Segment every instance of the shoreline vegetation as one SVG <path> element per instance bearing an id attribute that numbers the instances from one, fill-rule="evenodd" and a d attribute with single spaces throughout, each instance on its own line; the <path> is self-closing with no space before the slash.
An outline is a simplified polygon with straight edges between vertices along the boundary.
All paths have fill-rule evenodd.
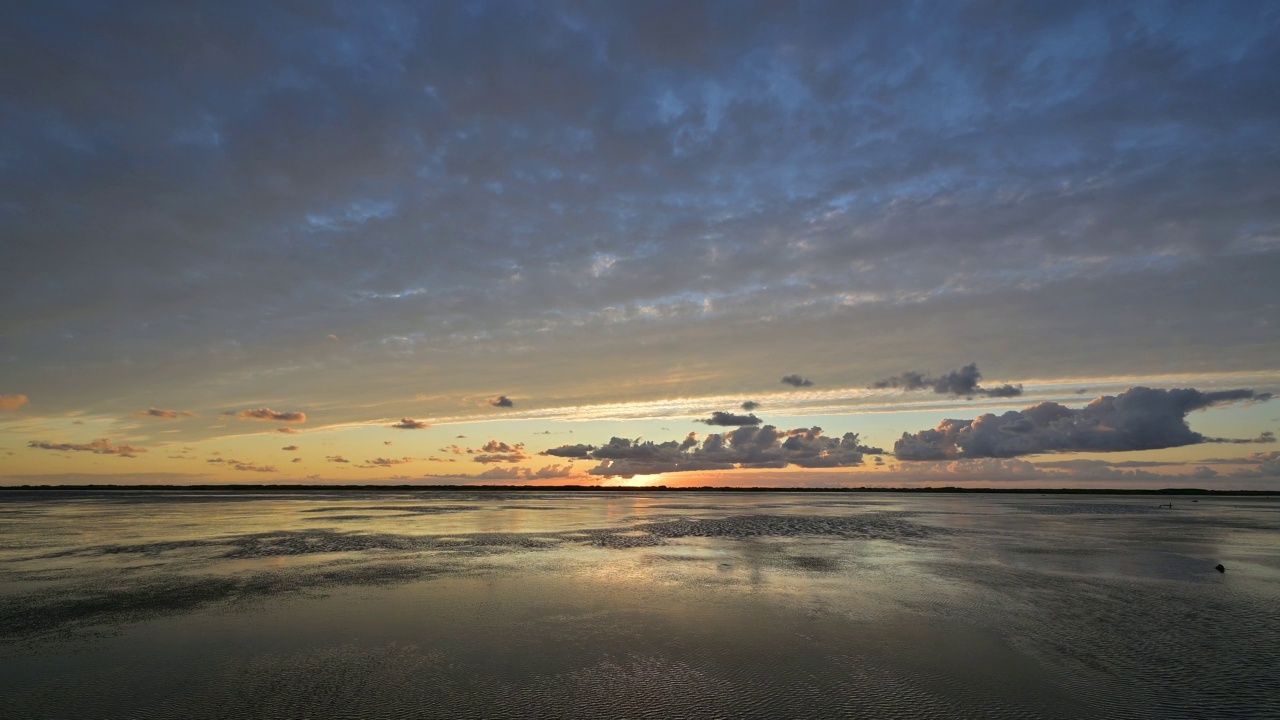
<path id="1" fill-rule="evenodd" d="M 605 493 L 856 493 L 1071 495 L 1200 496 L 1280 496 L 1280 490 L 1220 490 L 1197 488 L 1132 489 L 1128 488 L 1016 488 L 937 486 L 921 487 L 782 487 L 770 486 L 748 487 L 708 486 L 691 487 L 562 485 L 547 486 L 509 485 L 345 484 L 326 485 L 314 484 L 248 484 L 138 485 L 116 484 L 52 485 L 23 485 L 0 486 L 0 497 L 28 493 L 55 495 L 63 493 L 138 493 L 182 491 L 231 493 L 280 492 L 516 492 L 550 493 L 569 492 Z"/>

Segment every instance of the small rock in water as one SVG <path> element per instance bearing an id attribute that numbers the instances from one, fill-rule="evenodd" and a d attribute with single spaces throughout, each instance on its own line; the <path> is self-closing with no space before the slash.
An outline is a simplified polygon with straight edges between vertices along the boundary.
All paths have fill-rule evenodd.
<path id="1" fill-rule="evenodd" d="M 1218 564 L 1215 568 L 1218 572 L 1223 573 L 1225 573 L 1225 568 L 1222 564 Z"/>

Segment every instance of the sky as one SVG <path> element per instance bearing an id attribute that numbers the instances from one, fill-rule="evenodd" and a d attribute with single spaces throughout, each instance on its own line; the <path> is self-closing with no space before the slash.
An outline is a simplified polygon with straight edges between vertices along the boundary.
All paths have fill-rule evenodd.
<path id="1" fill-rule="evenodd" d="M 515 2 L 263 2 L 122 3 L 14 0 L 0 10 L 0 484 L 117 483 L 433 483 L 848 486 L 1197 487 L 1280 490 L 1280 226 L 1280 6 L 1272 2 Z"/>

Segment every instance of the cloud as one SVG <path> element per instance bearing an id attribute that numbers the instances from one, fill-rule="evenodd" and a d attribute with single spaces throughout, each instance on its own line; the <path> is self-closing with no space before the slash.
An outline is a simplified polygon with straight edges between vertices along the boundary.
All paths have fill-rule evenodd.
<path id="1" fill-rule="evenodd" d="M 852 467 L 863 464 L 865 454 L 881 454 L 883 449 L 862 445 L 858 434 L 850 432 L 840 437 L 826 437 L 819 426 L 782 431 L 771 425 L 760 427 L 745 426 L 722 434 L 708 434 L 700 442 L 692 432 L 682 440 L 657 443 L 615 437 L 589 454 L 589 458 L 602 462 L 588 472 L 593 475 L 630 477 L 641 474 L 756 468 L 784 468 L 790 465 L 808 468 Z"/>
<path id="2" fill-rule="evenodd" d="M 12 395 L 0 395 L 0 410 L 15 410 L 29 403 L 29 399 L 26 395 L 20 394 Z"/>
<path id="3" fill-rule="evenodd" d="M 1277 438 L 1274 432 L 1270 431 L 1262 431 L 1258 436 L 1251 438 L 1218 438 L 1206 439 L 1205 442 L 1236 444 L 1269 444 L 1277 442 Z"/>
<path id="4" fill-rule="evenodd" d="M 945 419 L 935 429 L 905 434 L 894 444 L 894 455 L 901 460 L 938 460 L 962 458 L 1009 457 L 1052 452 L 1104 452 L 1157 449 L 1226 440 L 1206 437 L 1191 430 L 1186 421 L 1187 414 L 1196 410 L 1238 401 L 1264 401 L 1272 398 L 1270 394 L 1245 389 L 1209 392 L 1187 389 L 1168 390 L 1134 387 L 1116 396 L 1100 396 L 1083 408 L 1075 410 L 1053 402 L 1042 403 L 1017 411 L 1010 411 L 998 416 L 987 412 L 973 420 Z"/>
<path id="5" fill-rule="evenodd" d="M 235 377 L 246 397 L 275 398 L 282 370 L 290 388 L 313 388 L 335 421 L 360 421 L 355 386 L 370 403 L 393 402 L 428 364 L 482 402 L 471 382 L 497 383 L 522 364 L 557 387 L 604 388 L 622 372 L 629 387 L 659 387 L 671 370 L 749 356 L 768 367 L 846 357 L 896 357 L 894 373 L 945 346 L 967 358 L 1017 328 L 1001 372 L 1126 374 L 1160 356 L 1180 368 L 1273 367 L 1278 345 L 1261 310 L 1280 302 L 1274 133 L 1276 48 L 1273 3 L 1057 3 L 1058 12 L 999 12 L 1000 3 L 936 3 L 927 14 L 883 12 L 878 3 L 451 3 L 386 3 L 375 12 L 313 12 L 291 2 L 264 13 L 251 4 L 209 3 L 163 17 L 136 3 L 98 3 L 99 12 L 70 12 L 61 3 L 24 3 L 2 33 L 12 56 L 48 59 L 5 74 L 6 153 L 2 307 L 23 309 L 5 342 L 5 379 L 49 407 L 102 407 L 111 398 Z M 761 365 L 747 361 L 716 366 L 722 388 L 742 387 Z M 95 363 L 146 346 L 105 383 Z M 338 335 L 323 363 L 304 355 L 328 333 Z M 329 383 L 332 362 L 350 363 L 351 383 Z M 76 354 L 59 351 L 56 337 L 75 337 Z"/>
<path id="6" fill-rule="evenodd" d="M 168 419 L 175 419 L 181 417 L 198 417 L 194 412 L 183 410 L 176 410 L 160 409 L 152 407 L 138 414 L 146 416 Z"/>
<path id="7" fill-rule="evenodd" d="M 303 461 L 301 457 L 296 457 L 291 460 L 292 463 L 299 463 Z"/>
<path id="8" fill-rule="evenodd" d="M 576 444 L 574 445 L 564 445 L 559 447 L 547 449 L 538 454 L 542 455 L 569 458 L 584 458 L 588 457 L 591 451 L 595 450 L 595 446 L 584 444 Z"/>
<path id="9" fill-rule="evenodd" d="M 761 424 L 762 420 L 753 414 L 745 415 L 737 415 L 730 413 L 719 411 L 714 411 L 710 417 L 697 421 L 708 425 L 721 426 L 752 426 Z"/>
<path id="10" fill-rule="evenodd" d="M 941 376 L 933 377 L 912 371 L 903 372 L 899 375 L 879 381 L 870 386 L 873 389 L 897 388 L 907 391 L 930 390 L 935 393 L 957 397 L 972 397 L 976 395 L 1000 398 L 1016 397 L 1023 394 L 1023 386 L 1006 384 L 985 389 L 978 384 L 982 376 L 974 362 L 958 370 Z"/>
<path id="11" fill-rule="evenodd" d="M 511 445 L 504 442 L 491 440 L 478 451 L 468 448 L 467 453 L 474 454 L 473 462 L 488 464 L 495 463 L 518 463 L 531 457 L 524 450 L 524 444 Z"/>
<path id="12" fill-rule="evenodd" d="M 359 466 L 364 468 L 375 467 L 387 467 L 414 462 L 416 460 L 412 457 L 394 458 L 387 458 L 380 457 L 370 460 L 366 460 L 366 465 Z"/>
<path id="13" fill-rule="evenodd" d="M 504 395 L 500 395 L 489 399 L 488 404 L 494 407 L 510 408 L 514 406 L 514 403 L 511 399 Z"/>
<path id="14" fill-rule="evenodd" d="M 781 382 L 796 387 L 808 387 L 814 384 L 812 381 L 797 374 L 792 374 L 781 377 Z"/>
<path id="15" fill-rule="evenodd" d="M 740 409 L 746 412 L 750 412 L 761 407 L 761 404 L 755 401 L 748 400 L 744 402 L 740 405 Z"/>
<path id="16" fill-rule="evenodd" d="M 297 434 L 298 431 L 292 428 L 286 427 L 281 427 L 276 430 L 277 433 L 288 434 L 292 435 L 293 434 Z"/>
<path id="17" fill-rule="evenodd" d="M 277 411 L 265 407 L 261 408 L 240 410 L 235 416 L 242 420 L 258 420 L 291 423 L 305 423 L 307 419 L 305 413 L 294 411 L 287 412 Z"/>
<path id="18" fill-rule="evenodd" d="M 326 461 L 333 463 L 346 464 L 350 463 L 351 461 L 346 459 L 340 455 L 331 455 L 325 457 Z"/>
<path id="19" fill-rule="evenodd" d="M 148 450 L 127 444 L 116 445 L 106 438 L 100 438 L 85 444 L 59 443 L 53 443 L 45 441 L 28 441 L 28 447 L 47 450 L 89 452 L 96 454 L 113 455 L 132 458 Z"/>
<path id="20" fill-rule="evenodd" d="M 477 474 L 430 475 L 425 477 L 436 479 L 462 481 L 522 481 L 548 479 L 582 477 L 581 473 L 574 472 L 573 465 L 552 464 L 536 469 L 520 467 L 495 467 Z"/>
<path id="21" fill-rule="evenodd" d="M 231 467 L 234 471 L 247 472 L 273 473 L 279 470 L 273 465 L 260 466 L 254 461 L 244 461 L 233 459 L 214 458 L 206 460 L 207 463 L 222 464 Z"/>
<path id="22" fill-rule="evenodd" d="M 299 450 L 299 446 L 295 445 L 290 445 L 280 448 L 284 451 L 294 452 Z"/>
<path id="23" fill-rule="evenodd" d="M 328 340 L 334 341 L 338 341 L 339 337 L 335 334 L 329 334 L 326 336 Z"/>
<path id="24" fill-rule="evenodd" d="M 390 427 L 398 429 L 411 430 L 430 428 L 430 424 L 409 418 L 402 418 L 399 422 L 392 424 Z"/>
<path id="25" fill-rule="evenodd" d="M 278 469 L 273 465 L 259 466 L 255 464 L 239 464 L 232 466 L 235 471 L 247 472 L 272 473 L 278 472 Z"/>

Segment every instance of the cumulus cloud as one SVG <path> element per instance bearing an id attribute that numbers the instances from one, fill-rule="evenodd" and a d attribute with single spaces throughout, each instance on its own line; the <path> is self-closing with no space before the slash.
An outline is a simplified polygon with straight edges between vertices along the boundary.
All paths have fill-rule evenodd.
<path id="1" fill-rule="evenodd" d="M 289 445 L 281 448 L 282 450 L 292 452 L 299 450 L 299 446 L 295 445 Z"/>
<path id="2" fill-rule="evenodd" d="M 488 404 L 494 407 L 510 408 L 514 406 L 514 403 L 511 399 L 504 395 L 501 395 L 488 399 Z"/>
<path id="3" fill-rule="evenodd" d="M 512 445 L 494 440 L 491 440 L 478 450 L 467 449 L 468 454 L 474 454 L 473 461 L 486 464 L 499 463 L 517 463 L 529 458 L 528 454 L 524 452 L 524 443 Z"/>
<path id="4" fill-rule="evenodd" d="M 726 412 L 719 411 L 715 411 L 707 418 L 697 421 L 708 425 L 721 426 L 751 426 L 760 425 L 762 420 L 753 414 L 745 415 L 738 415 Z"/>
<path id="5" fill-rule="evenodd" d="M 325 457 L 326 461 L 333 463 L 346 464 L 352 462 L 340 455 L 331 455 Z"/>
<path id="6" fill-rule="evenodd" d="M 565 465 L 553 464 L 536 469 L 520 467 L 494 467 L 477 474 L 428 475 L 427 477 L 435 479 L 462 481 L 521 481 L 562 478 L 582 477 L 580 473 L 576 473 L 572 465 Z"/>
<path id="7" fill-rule="evenodd" d="M 296 457 L 291 460 L 292 463 L 298 463 L 302 462 L 302 458 L 298 457 Z"/>
<path id="8" fill-rule="evenodd" d="M 205 461 L 209 463 L 223 464 L 232 468 L 233 470 L 241 472 L 249 472 L 272 473 L 279 471 L 274 465 L 259 465 L 254 461 L 244 461 L 233 459 L 214 458 Z"/>
<path id="9" fill-rule="evenodd" d="M 122 457 L 135 457 L 139 454 L 147 452 L 147 449 L 125 444 L 116 445 L 106 438 L 100 438 L 84 444 L 62 443 L 53 443 L 45 441 L 28 441 L 28 447 L 32 448 L 57 451 L 66 451 L 89 452 L 96 454 L 115 455 Z"/>
<path id="10" fill-rule="evenodd" d="M 896 376 L 879 381 L 870 386 L 874 389 L 894 388 L 908 391 L 929 390 L 935 393 L 958 397 L 973 397 L 977 395 L 1002 398 L 1019 396 L 1023 394 L 1023 386 L 1006 384 L 987 388 L 979 386 L 982 375 L 974 362 L 958 370 L 939 376 L 929 376 L 913 371 L 907 371 Z"/>
<path id="11" fill-rule="evenodd" d="M 263 408 L 240 410 L 235 416 L 242 420 L 258 420 L 291 423 L 306 423 L 306 413 L 296 411 L 282 412 L 263 407 Z"/>
<path id="12" fill-rule="evenodd" d="M 152 407 L 140 413 L 141 415 L 166 419 L 176 419 L 180 417 L 198 417 L 194 412 L 183 410 L 177 410 L 161 409 Z"/>
<path id="13" fill-rule="evenodd" d="M 998 416 L 987 412 L 973 420 L 944 419 L 935 429 L 903 434 L 894 447 L 894 455 L 901 460 L 938 460 L 962 458 L 1009 457 L 1052 452 L 1102 452 L 1157 449 L 1225 440 L 1206 437 L 1191 430 L 1186 421 L 1187 414 L 1193 411 L 1232 402 L 1269 400 L 1272 395 L 1245 389 L 1209 392 L 1187 389 L 1170 390 L 1135 387 L 1115 396 L 1100 396 L 1083 408 L 1074 409 L 1052 402 L 1041 403 L 1019 411 L 1010 411 Z"/>
<path id="14" fill-rule="evenodd" d="M 809 468 L 833 468 L 862 465 L 865 455 L 883 453 L 882 449 L 863 445 L 857 433 L 847 433 L 841 437 L 825 437 L 820 427 L 802 428 L 782 431 L 771 425 L 760 427 L 744 426 L 728 432 L 707 434 L 700 442 L 693 432 L 680 441 L 654 442 L 615 437 L 589 454 L 588 458 L 602 462 L 588 472 L 593 475 L 630 477 L 639 474 L 756 468 L 782 468 L 792 465 Z"/>
<path id="15" fill-rule="evenodd" d="M 15 410 L 29 403 L 29 399 L 26 395 L 20 394 L 14 394 L 12 395 L 0 395 L 0 410 Z"/>
<path id="16" fill-rule="evenodd" d="M 564 465 L 552 464 L 537 469 L 517 467 L 506 468 L 496 467 L 485 471 L 475 476 L 480 479 L 500 479 L 523 480 L 545 479 L 571 477 L 575 475 L 572 465 Z"/>
<path id="17" fill-rule="evenodd" d="M 595 450 L 595 446 L 584 444 L 577 444 L 573 445 L 565 445 L 545 450 L 538 454 L 542 455 L 569 458 L 584 458 L 588 457 L 591 451 Z"/>
<path id="18" fill-rule="evenodd" d="M 371 460 L 365 460 L 366 464 L 359 466 L 364 468 L 375 467 L 390 467 L 396 465 L 410 463 L 415 461 L 413 457 L 391 458 L 387 458 L 379 457 Z"/>
<path id="19" fill-rule="evenodd" d="M 427 423 L 409 418 L 403 418 L 398 422 L 393 424 L 389 427 L 399 429 L 409 430 L 424 429 L 431 426 Z"/>
<path id="20" fill-rule="evenodd" d="M 801 376 L 797 374 L 791 374 L 781 378 L 780 382 L 795 387 L 808 387 L 814 384 L 810 379 Z"/>
<path id="21" fill-rule="evenodd" d="M 750 412 L 760 407 L 762 405 L 755 401 L 748 400 L 744 402 L 740 405 L 740 409 L 746 412 Z"/>

